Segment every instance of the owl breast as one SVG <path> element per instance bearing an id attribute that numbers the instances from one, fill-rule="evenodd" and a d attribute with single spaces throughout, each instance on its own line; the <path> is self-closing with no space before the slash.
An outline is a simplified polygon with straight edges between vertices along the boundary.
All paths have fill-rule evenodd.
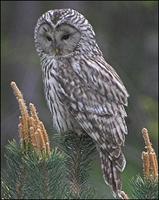
<path id="1" fill-rule="evenodd" d="M 77 129 L 77 127 L 73 119 L 69 113 L 66 106 L 60 99 L 59 91 L 62 89 L 56 77 L 58 77 L 59 69 L 64 66 L 61 66 L 61 63 L 56 60 L 51 59 L 50 62 L 51 63 L 47 63 L 43 62 L 43 78 L 45 94 L 48 105 L 53 118 L 53 126 L 58 132 L 63 133 L 61 132 L 71 131 L 75 130 L 75 126 Z"/>

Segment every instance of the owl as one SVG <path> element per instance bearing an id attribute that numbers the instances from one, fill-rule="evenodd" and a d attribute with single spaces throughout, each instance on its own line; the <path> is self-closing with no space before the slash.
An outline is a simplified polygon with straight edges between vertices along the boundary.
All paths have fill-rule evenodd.
<path id="1" fill-rule="evenodd" d="M 53 120 L 53 125 L 59 133 L 63 133 L 67 131 L 72 131 L 78 136 L 82 134 L 87 134 L 95 143 L 100 157 L 104 180 L 111 188 L 114 194 L 119 194 L 122 188 L 121 177 L 121 172 L 125 169 L 126 161 L 122 149 L 124 145 L 127 128 L 125 121 L 125 117 L 127 116 L 124 106 L 127 106 L 128 93 L 122 81 L 114 69 L 107 63 L 103 57 L 103 55 L 96 42 L 94 30 L 86 18 L 78 12 L 72 9 L 55 9 L 44 13 L 38 20 L 35 28 L 34 37 L 36 50 L 39 56 L 42 67 L 42 73 L 44 85 L 44 90 L 46 98 Z"/>

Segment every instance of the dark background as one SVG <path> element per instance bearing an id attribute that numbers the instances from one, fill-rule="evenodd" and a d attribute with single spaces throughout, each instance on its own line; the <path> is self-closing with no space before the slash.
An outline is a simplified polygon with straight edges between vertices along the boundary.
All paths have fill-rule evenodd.
<path id="1" fill-rule="evenodd" d="M 141 132 L 142 127 L 148 128 L 153 145 L 157 150 L 158 130 L 158 64 L 158 9 L 158 1 L 94 1 L 3 1 L 2 0 L 1 4 L 1 134 L 2 154 L 1 152 L 2 161 L 4 161 L 4 146 L 13 138 L 18 139 L 18 118 L 19 114 L 18 105 L 10 87 L 10 82 L 14 80 L 23 93 L 27 103 L 31 102 L 36 105 L 40 117 L 43 121 L 50 135 L 53 131 L 51 117 L 44 98 L 43 88 L 41 74 L 41 67 L 39 63 L 39 58 L 36 53 L 34 46 L 33 32 L 38 18 L 45 12 L 52 9 L 63 8 L 72 8 L 82 13 L 87 18 L 94 28 L 98 44 L 102 51 L 107 62 L 114 67 L 122 79 L 130 95 L 129 101 L 129 105 L 127 109 L 128 115 L 127 122 L 129 133 L 126 139 L 125 152 L 127 160 L 127 166 L 123 174 L 124 190 L 129 193 L 129 187 L 128 183 L 132 177 L 142 172 L 142 168 L 141 153 L 144 148 L 144 144 Z M 90 182 L 96 186 L 98 198 L 107 198 L 111 197 L 110 191 L 103 181 L 98 158 L 94 161 L 93 170 L 91 173 Z"/>

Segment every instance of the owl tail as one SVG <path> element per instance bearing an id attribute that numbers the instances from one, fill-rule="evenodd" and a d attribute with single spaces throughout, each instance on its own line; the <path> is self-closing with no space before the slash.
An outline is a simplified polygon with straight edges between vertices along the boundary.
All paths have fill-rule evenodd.
<path id="1" fill-rule="evenodd" d="M 98 149 L 99 151 L 101 163 L 101 167 L 103 171 L 103 176 L 106 184 L 110 186 L 113 192 L 114 197 L 120 197 L 120 193 L 122 189 L 121 176 L 121 170 L 122 172 L 125 166 L 125 158 L 121 151 L 121 153 L 118 158 L 116 158 L 115 162 L 112 158 L 112 160 L 108 157 L 108 153 L 103 151 L 103 149 Z"/>

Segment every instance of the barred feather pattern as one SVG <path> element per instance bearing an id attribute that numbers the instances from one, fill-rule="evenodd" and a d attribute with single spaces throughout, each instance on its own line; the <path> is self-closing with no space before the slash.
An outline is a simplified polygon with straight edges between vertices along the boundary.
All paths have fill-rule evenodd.
<path id="1" fill-rule="evenodd" d="M 105 182 L 111 187 L 116 195 L 122 188 L 121 179 L 121 172 L 124 170 L 126 162 L 122 150 L 125 140 L 125 134 L 127 134 L 127 127 L 125 121 L 126 114 L 124 106 L 127 106 L 128 93 L 120 78 L 113 68 L 105 61 L 101 52 L 95 40 L 95 34 L 92 27 L 83 15 L 72 9 L 62 9 L 58 10 L 52 10 L 45 13 L 38 21 L 35 30 L 35 34 L 34 36 L 36 49 L 40 57 L 42 68 L 45 95 L 53 118 L 53 125 L 57 130 L 58 132 L 73 131 L 78 134 L 86 133 L 95 141 L 101 162 L 101 166 Z M 49 24 L 53 29 L 62 24 L 68 24 L 79 30 L 81 34 L 80 40 L 73 52 L 67 55 L 53 56 L 46 53 L 38 41 L 38 35 L 39 27 L 45 23 Z"/>

